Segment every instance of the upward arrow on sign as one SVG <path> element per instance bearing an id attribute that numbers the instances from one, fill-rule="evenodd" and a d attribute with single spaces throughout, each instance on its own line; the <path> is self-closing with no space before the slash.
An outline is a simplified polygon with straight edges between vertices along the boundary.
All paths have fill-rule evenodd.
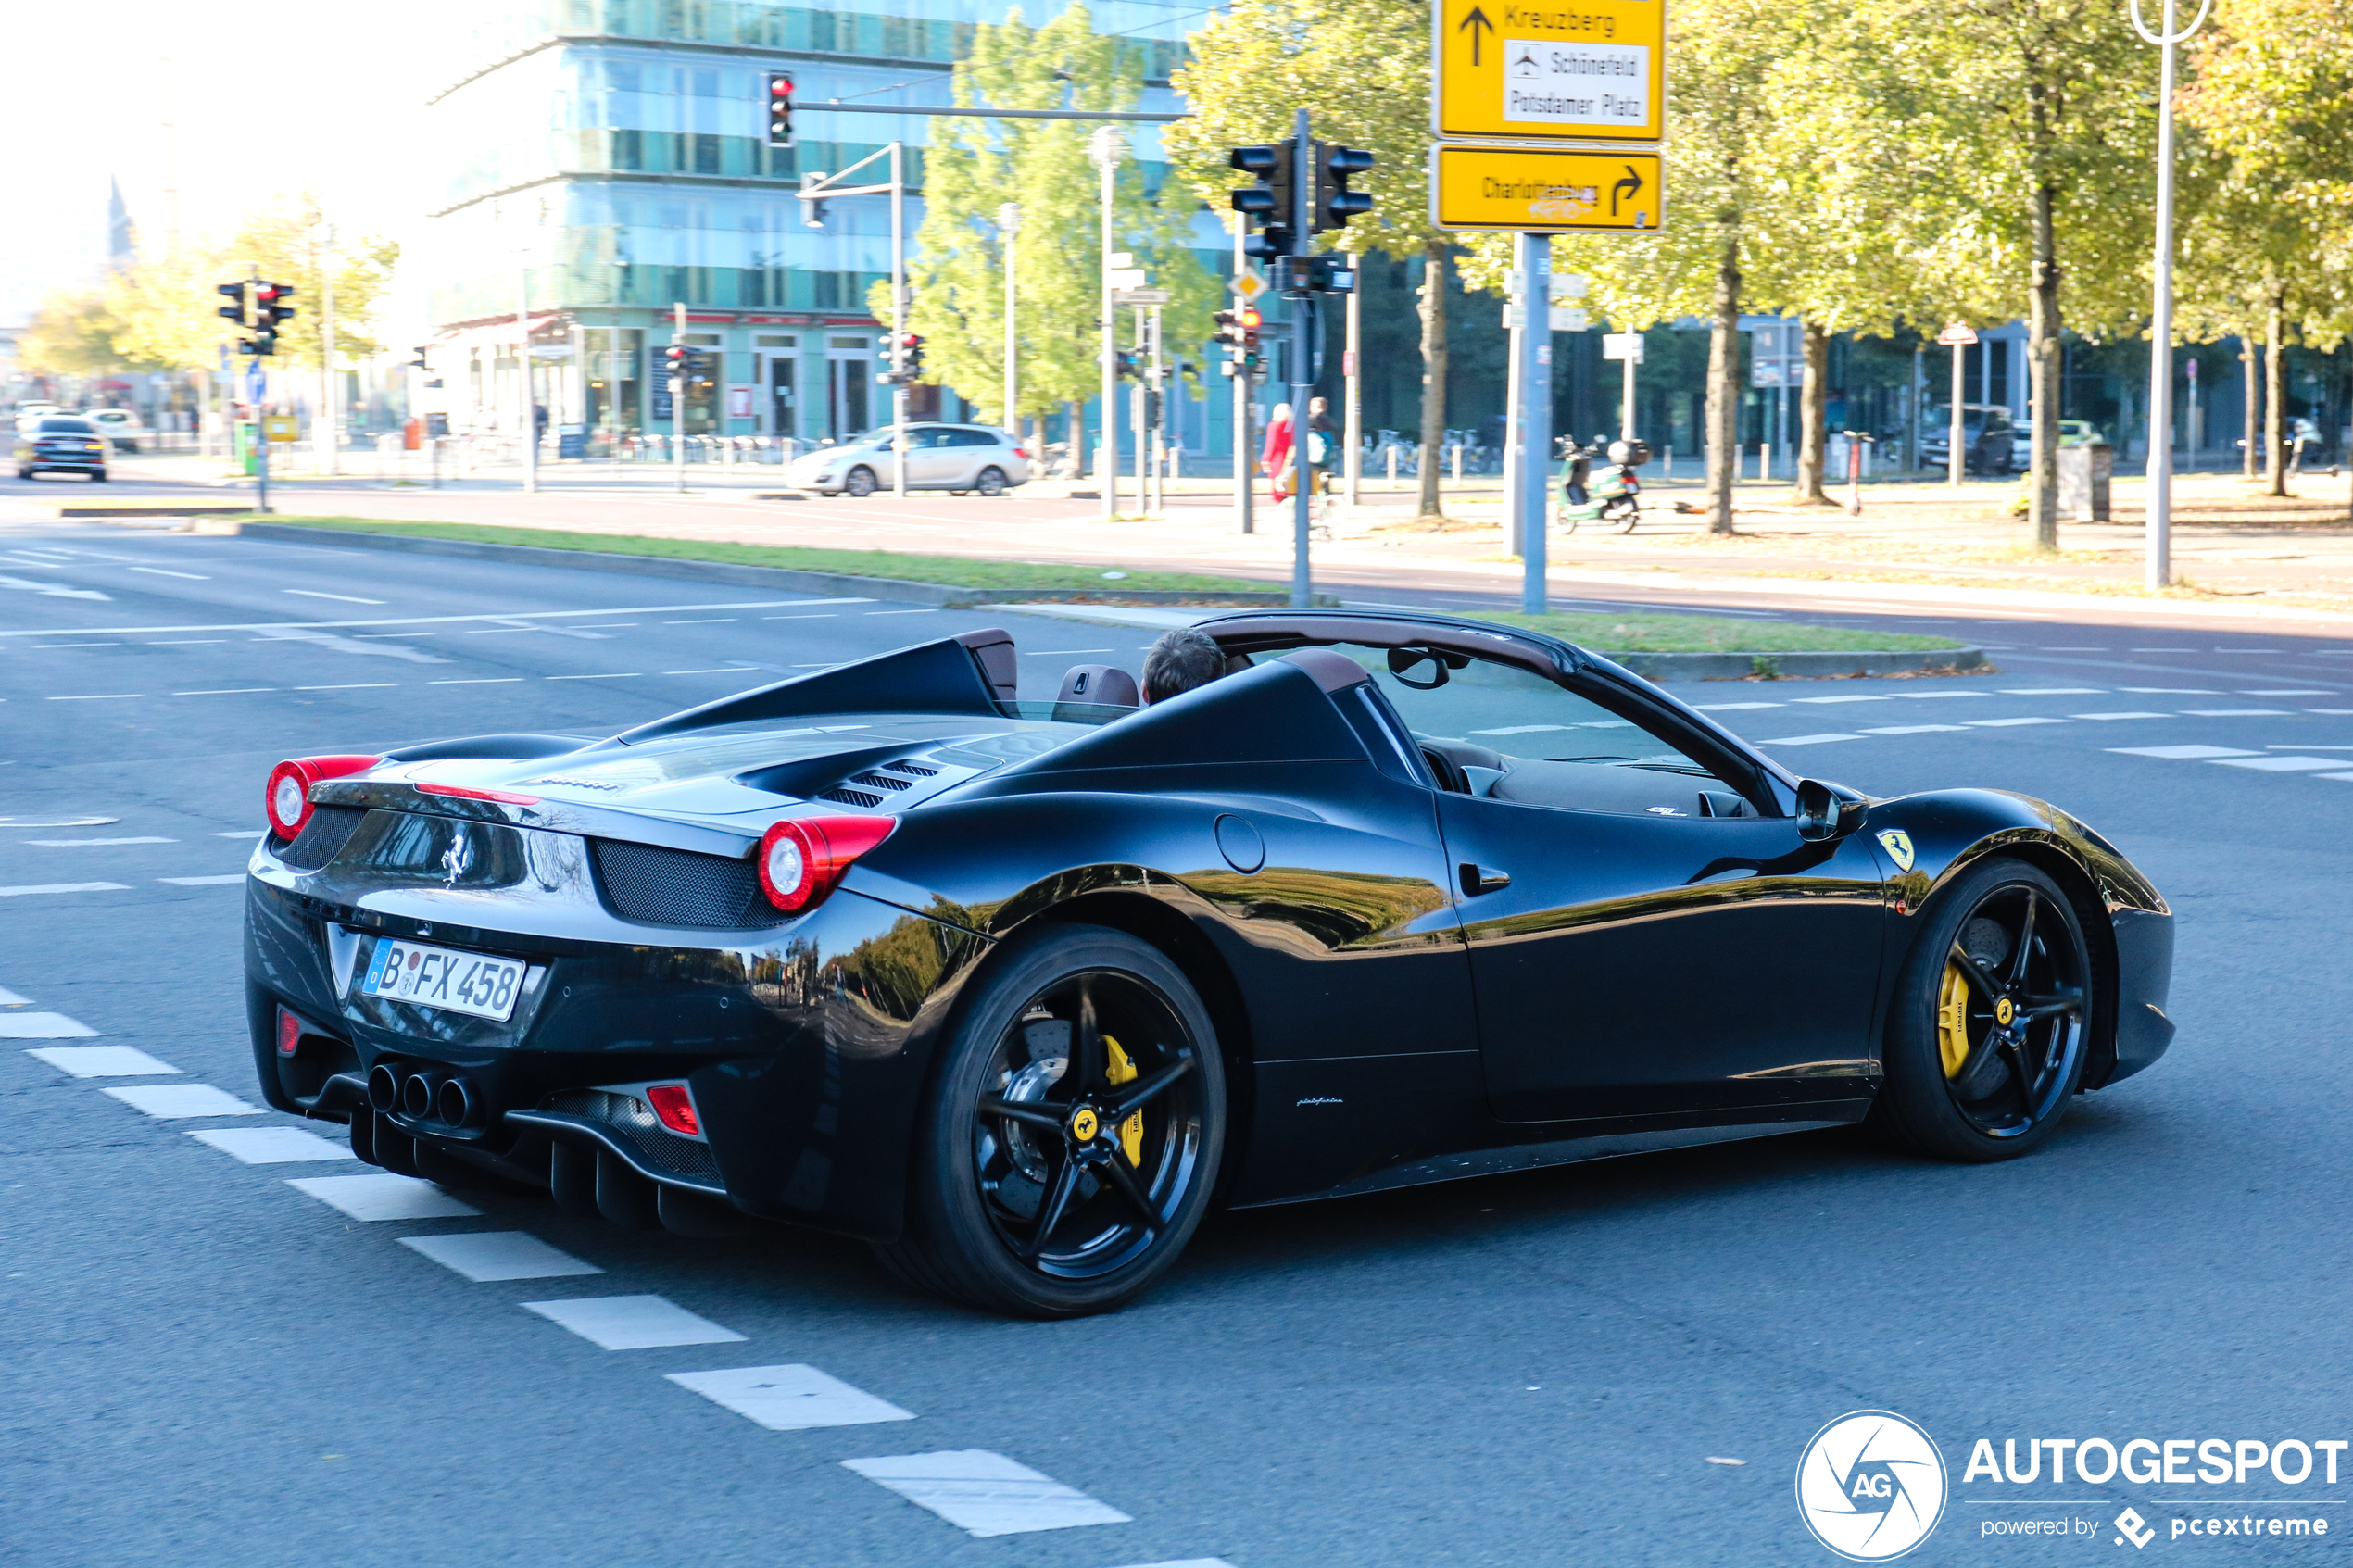
<path id="1" fill-rule="evenodd" d="M 1471 32 L 1472 62 L 1474 67 L 1481 64 L 1480 48 L 1482 38 L 1479 28 L 1491 32 L 1494 31 L 1493 23 L 1485 17 L 1482 10 L 1475 6 L 1458 26 L 1458 31 L 1466 31 Z"/>

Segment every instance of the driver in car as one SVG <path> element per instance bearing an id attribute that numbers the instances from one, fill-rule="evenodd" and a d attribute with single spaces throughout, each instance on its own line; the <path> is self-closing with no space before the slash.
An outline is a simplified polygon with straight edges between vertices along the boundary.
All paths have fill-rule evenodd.
<path id="1" fill-rule="evenodd" d="M 1146 705 L 1160 702 L 1206 684 L 1226 672 L 1226 656 L 1214 640 L 1197 629 L 1189 627 L 1165 632 L 1149 649 L 1143 666 L 1142 694 Z"/>

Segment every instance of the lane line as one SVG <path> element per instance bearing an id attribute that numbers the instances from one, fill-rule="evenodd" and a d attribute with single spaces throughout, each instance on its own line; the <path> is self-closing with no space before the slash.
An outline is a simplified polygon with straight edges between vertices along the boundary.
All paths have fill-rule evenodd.
<path id="1" fill-rule="evenodd" d="M 2174 716 L 2162 712 L 2125 710 L 2084 713 L 2070 715 L 2072 719 L 2089 721 L 2112 721 L 2158 719 Z"/>
<path id="2" fill-rule="evenodd" d="M 43 645 L 30 645 L 33 650 L 72 649 L 125 646 L 119 642 L 77 642 L 73 643 Z"/>
<path id="3" fill-rule="evenodd" d="M 241 872 L 236 873 L 201 876 L 162 877 L 155 879 L 160 883 L 187 886 L 226 885 L 245 883 L 247 873 Z"/>
<path id="4" fill-rule="evenodd" d="M 183 1119 L 206 1117 L 259 1115 L 263 1110 L 209 1084 L 118 1086 L 105 1088 L 101 1091 L 157 1119 Z"/>
<path id="5" fill-rule="evenodd" d="M 2028 716 L 1982 720 L 1966 721 L 1969 727 L 2010 727 L 2030 725 L 2063 723 L 2068 721 L 2055 718 Z"/>
<path id="6" fill-rule="evenodd" d="M 29 845 L 43 847 L 90 847 L 174 843 L 179 841 L 169 837 L 151 835 L 120 837 L 68 839 L 47 839 L 20 841 Z"/>
<path id="7" fill-rule="evenodd" d="M 655 1294 L 528 1302 L 520 1305 L 610 1350 L 742 1341 L 745 1336 L 702 1318 Z"/>
<path id="8" fill-rule="evenodd" d="M 805 1364 L 786 1365 L 667 1374 L 670 1380 L 770 1430 L 787 1431 L 916 1419 L 912 1413 Z"/>
<path id="9" fill-rule="evenodd" d="M 430 681 L 430 684 L 510 684 L 520 683 L 524 678 L 519 677 L 498 678 L 450 679 Z"/>
<path id="10" fill-rule="evenodd" d="M 2289 755 L 2211 759 L 2212 765 L 2229 766 L 2264 771 L 2307 771 L 2345 767 L 2345 759 Z"/>
<path id="11" fill-rule="evenodd" d="M 706 669 L 661 671 L 665 675 L 686 675 L 722 672 L 735 674 L 750 674 L 759 672 L 757 667 L 748 668 L 736 666 Z"/>
<path id="12" fill-rule="evenodd" d="M 873 603 L 872 596 L 856 596 L 664 606 L 616 607 L 602 608 L 483 613 L 293 622 L 274 621 L 89 628 L 84 635 L 120 635 L 186 632 L 277 632 L 382 626 L 453 624 L 466 621 L 571 619 L 603 613 L 674 613 L 682 611 L 781 608 L 805 605 Z M 0 630 L 0 638 L 62 634 L 57 628 Z"/>
<path id="13" fill-rule="evenodd" d="M 355 1219 L 365 1222 L 478 1216 L 478 1210 L 447 1195 L 429 1181 L 384 1173 L 380 1174 L 289 1179 L 288 1185 Z"/>
<path id="14" fill-rule="evenodd" d="M 1869 728 L 1861 732 L 1867 734 L 1895 735 L 1944 732 L 1960 733 L 1965 731 L 1968 726 L 1943 724 L 1916 724 Z"/>
<path id="15" fill-rule="evenodd" d="M 128 885 L 107 881 L 47 884 L 26 884 L 12 886 L 0 886 L 0 897 L 17 897 L 97 891 L 126 890 Z"/>
<path id="16" fill-rule="evenodd" d="M 267 830 L 229 830 L 213 833 L 212 836 L 234 839 L 258 839 L 263 836 Z"/>
<path id="17" fill-rule="evenodd" d="M 2107 748 L 2116 754 L 2147 757 L 2164 759 L 2203 759 L 2255 756 L 2260 754 L 2241 749 L 2199 744 L 2184 744 L 2140 747 Z"/>
<path id="18" fill-rule="evenodd" d="M 26 1053 L 78 1078 L 118 1076 L 159 1076 L 179 1075 L 182 1071 L 137 1048 L 124 1046 L 37 1047 Z"/>
<path id="19" fill-rule="evenodd" d="M 306 1130 L 290 1126 L 195 1130 L 187 1135 L 248 1165 L 357 1160 L 347 1144 L 333 1142 Z"/>
<path id="20" fill-rule="evenodd" d="M 2236 717 L 2287 716 L 2287 710 L 2258 709 L 2229 709 L 2183 710 L 2185 716 L 2208 717 Z"/>
<path id="21" fill-rule="evenodd" d="M 143 697 L 145 694 L 85 694 L 71 696 L 52 696 L 45 699 L 54 701 L 68 700 L 113 700 Z"/>
<path id="22" fill-rule="evenodd" d="M 208 576 L 145 566 L 132 566 L 129 571 L 187 580 L 203 581 L 211 580 Z"/>
<path id="23" fill-rule="evenodd" d="M 487 1232 L 399 1237 L 400 1243 L 475 1283 L 596 1274 L 605 1271 L 563 1252 L 524 1232 Z"/>
<path id="24" fill-rule="evenodd" d="M 272 692 L 277 688 L 220 688 L 175 692 L 170 695 L 177 696 L 209 695 L 244 695 Z"/>
<path id="25" fill-rule="evenodd" d="M 282 590 L 285 594 L 314 598 L 374 606 L 384 606 L 389 601 L 333 593 L 286 588 Z"/>
<path id="26" fill-rule="evenodd" d="M 1772 738 L 1761 741 L 1756 744 L 1801 746 L 1852 740 L 1861 738 L 1856 734 L 1843 733 L 1823 733 L 1798 736 Z"/>
<path id="27" fill-rule="evenodd" d="M 545 676 L 544 680 L 556 681 L 635 678 L 642 672 L 612 672 L 600 674 L 582 674 Z"/>
<path id="28" fill-rule="evenodd" d="M 1002 1455 L 978 1449 L 919 1454 L 847 1460 L 843 1465 L 980 1538 L 1063 1528 L 1133 1522 L 1130 1516 Z"/>
<path id="29" fill-rule="evenodd" d="M 356 683 L 348 684 L 325 684 L 298 686 L 293 689 L 296 691 L 326 691 L 350 689 L 374 689 L 396 686 L 399 683 Z"/>

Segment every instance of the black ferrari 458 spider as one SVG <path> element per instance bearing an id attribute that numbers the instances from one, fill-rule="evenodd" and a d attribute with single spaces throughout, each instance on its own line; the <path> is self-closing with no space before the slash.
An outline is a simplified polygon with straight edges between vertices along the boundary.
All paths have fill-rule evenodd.
<path id="1" fill-rule="evenodd" d="M 1171 1265 L 1212 1205 L 1265 1205 L 1856 1122 L 1929 1156 L 1974 1162 L 2024 1154 L 2050 1135 L 2071 1098 L 2145 1068 L 2167 1048 L 2171 914 L 2154 886 L 2098 834 L 2055 807 L 2008 792 L 1962 788 L 1881 800 L 1791 774 L 1670 695 L 1600 658 L 1541 634 L 1438 616 L 1340 612 L 1238 612 L 1206 621 L 1227 672 L 1181 696 L 1139 708 L 1132 676 L 1106 666 L 1072 670 L 1057 702 L 1017 699 L 1012 637 L 974 632 L 756 689 L 605 738 L 512 734 L 283 762 L 271 774 L 247 900 L 248 1010 L 262 1089 L 275 1107 L 348 1124 L 357 1154 L 393 1172 L 486 1170 L 547 1187 L 566 1210 L 697 1234 L 775 1220 L 867 1239 L 906 1280 L 982 1307 L 1044 1317 L 1104 1310 L 1134 1297 Z"/>

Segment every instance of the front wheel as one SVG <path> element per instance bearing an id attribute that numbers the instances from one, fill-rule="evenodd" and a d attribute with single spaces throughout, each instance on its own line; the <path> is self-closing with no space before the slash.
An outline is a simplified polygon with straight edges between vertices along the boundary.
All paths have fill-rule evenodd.
<path id="1" fill-rule="evenodd" d="M 1870 1114 L 1871 1124 L 1897 1143 L 1937 1158 L 1973 1162 L 2007 1160 L 2030 1152 L 2051 1135 L 2081 1082 L 2099 1000 L 2085 935 L 2071 902 L 2049 875 L 2027 862 L 1994 856 L 1965 872 L 1923 915 L 1916 946 L 1899 982 L 1885 1047 L 1885 1081 Z"/>
<path id="2" fill-rule="evenodd" d="M 1007 479 L 1003 471 L 994 465 L 983 470 L 977 477 L 976 487 L 979 495 L 986 497 L 997 497 L 1004 494 L 1007 488 Z"/>
<path id="3" fill-rule="evenodd" d="M 1077 925 L 1058 928 L 1000 958 L 967 1006 L 939 1065 L 916 1136 L 905 1236 L 876 1249 L 910 1283 L 976 1306 L 1025 1317 L 1063 1318 L 1113 1310 L 1144 1291 L 1174 1264 L 1205 1212 L 1222 1154 L 1227 1114 L 1222 1062 L 1207 1011 L 1181 971 L 1157 949 L 1122 932 Z"/>
<path id="4" fill-rule="evenodd" d="M 877 488 L 877 480 L 873 470 L 863 465 L 852 469 L 844 481 L 843 491 L 854 498 L 865 498 L 872 495 Z"/>

